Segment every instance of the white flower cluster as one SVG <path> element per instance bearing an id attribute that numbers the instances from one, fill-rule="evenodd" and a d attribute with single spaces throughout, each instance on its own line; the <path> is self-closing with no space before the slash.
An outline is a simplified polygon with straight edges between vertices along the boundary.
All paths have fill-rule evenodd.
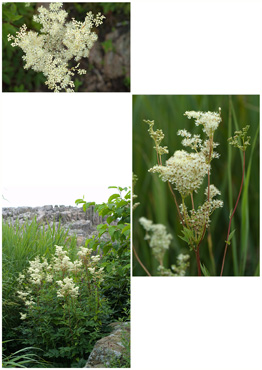
<path id="1" fill-rule="evenodd" d="M 164 266 L 160 265 L 159 265 L 157 270 L 158 270 L 159 275 L 164 276 L 185 276 L 186 272 L 186 270 L 189 266 L 189 260 L 190 256 L 188 254 L 184 255 L 185 254 L 179 254 L 179 256 L 177 258 L 177 264 L 171 266 L 171 269 L 165 268 Z"/>
<path id="2" fill-rule="evenodd" d="M 169 247 L 172 239 L 172 235 L 167 233 L 166 228 L 164 225 L 160 224 L 153 224 L 153 222 L 149 220 L 142 216 L 139 220 L 140 224 L 143 226 L 147 233 L 146 232 L 145 240 L 149 240 L 149 245 L 152 249 L 152 251 L 155 257 L 159 262 L 162 265 L 165 252 Z"/>
<path id="3" fill-rule="evenodd" d="M 213 198 L 217 195 L 221 195 L 220 191 L 213 185 L 210 185 L 209 196 L 209 201 L 208 198 L 208 186 L 204 193 L 206 194 L 207 200 L 195 210 L 195 209 L 190 210 L 190 214 L 189 214 L 186 206 L 183 202 L 180 206 L 181 214 L 183 215 L 183 219 L 186 223 L 187 227 L 193 231 L 193 237 L 192 241 L 198 242 L 201 238 L 203 234 L 204 227 L 208 228 L 211 222 L 210 218 L 215 209 L 222 208 L 223 206 L 223 201 L 215 199 Z"/>
<path id="4" fill-rule="evenodd" d="M 82 246 L 77 254 L 78 258 L 73 262 L 71 261 L 66 250 L 61 246 L 56 246 L 55 253 L 49 264 L 44 257 L 41 262 L 39 255 L 32 261 L 30 261 L 28 269 L 19 274 L 19 276 L 17 280 L 20 288 L 17 292 L 18 297 L 22 300 L 27 307 L 31 306 L 36 304 L 37 297 L 41 289 L 50 289 L 51 285 L 59 286 L 57 293 L 57 297 L 62 298 L 68 298 L 66 297 L 76 298 L 79 294 L 79 287 L 75 284 L 74 279 L 82 279 L 83 275 L 88 271 L 88 280 L 97 283 L 103 281 L 104 267 L 97 267 L 100 260 L 100 255 L 91 256 L 92 251 L 93 250 Z M 25 319 L 27 316 L 21 316 L 21 319 Z"/>
<path id="5" fill-rule="evenodd" d="M 76 298 L 79 294 L 79 287 L 75 286 L 75 285 L 72 278 L 67 277 L 63 279 L 63 281 L 60 280 L 56 282 L 60 287 L 57 292 L 57 297 L 61 297 L 63 298 L 69 296 L 73 298 Z"/>
<path id="6" fill-rule="evenodd" d="M 163 154 L 168 154 L 168 149 L 165 145 L 165 147 L 160 146 L 161 141 L 164 139 L 164 134 L 162 130 L 161 129 L 157 129 L 156 131 L 153 130 L 154 122 L 154 120 L 150 121 L 151 120 L 145 120 L 143 121 L 149 125 L 148 133 L 149 132 L 150 137 L 154 140 L 155 144 L 155 146 L 154 148 L 160 156 Z"/>
<path id="7" fill-rule="evenodd" d="M 210 172 L 211 168 L 210 164 L 213 158 L 217 158 L 220 156 L 213 149 L 218 146 L 218 143 L 214 143 L 213 139 L 214 133 L 221 121 L 220 108 L 219 113 L 213 112 L 199 112 L 191 111 L 184 114 L 189 118 L 196 118 L 196 125 L 203 125 L 203 131 L 209 138 L 203 142 L 199 135 L 193 135 L 184 129 L 178 131 L 178 135 L 184 138 L 182 141 L 182 145 L 192 149 L 196 152 L 190 153 L 184 150 L 177 150 L 172 157 L 166 161 L 165 165 L 159 164 L 150 169 L 149 172 L 158 173 L 163 181 L 167 181 L 175 185 L 175 189 L 181 194 L 182 198 L 186 197 L 199 189 L 206 175 Z M 145 121 L 150 124 L 149 133 L 151 129 L 152 131 L 153 121 Z"/>
<path id="8" fill-rule="evenodd" d="M 33 261 L 29 261 L 30 267 L 28 268 L 29 280 L 32 284 L 40 285 L 43 280 L 46 279 L 52 281 L 52 274 L 49 273 L 51 269 L 46 259 L 44 257 L 42 263 L 38 255 Z"/>
<path id="9" fill-rule="evenodd" d="M 219 113 L 215 112 L 209 112 L 211 111 L 206 112 L 186 111 L 184 115 L 188 117 L 189 119 L 194 118 L 196 126 L 201 125 L 203 125 L 203 130 L 207 135 L 208 137 L 212 137 L 219 124 L 221 121 L 221 110 L 219 107 Z"/>
<path id="10" fill-rule="evenodd" d="M 159 173 L 162 180 L 164 181 L 168 181 L 172 184 L 175 184 L 175 189 L 179 191 L 182 196 L 185 197 L 194 191 L 196 192 L 202 184 L 204 178 L 207 174 L 210 167 L 206 162 L 205 156 L 200 153 L 189 153 L 183 150 L 177 150 L 172 157 L 167 160 L 165 166 L 158 165 L 149 170 L 151 172 L 155 173 L 155 172 Z"/>
<path id="11" fill-rule="evenodd" d="M 77 22 L 74 18 L 69 22 L 65 23 L 68 13 L 62 9 L 62 3 L 51 3 L 48 10 L 42 6 L 38 8 L 39 14 L 34 16 L 34 21 L 42 25 L 41 34 L 31 31 L 27 32 L 26 24 L 22 26 L 15 36 L 8 34 L 8 41 L 14 40 L 11 45 L 20 47 L 24 52 L 23 60 L 26 62 L 24 68 L 27 69 L 31 68 L 37 72 L 42 72 L 47 79 L 45 83 L 49 89 L 59 92 L 63 90 L 67 92 L 74 92 L 74 83 L 71 78 L 77 72 L 79 75 L 87 73 L 85 69 L 79 69 L 79 63 L 70 70 L 68 64 L 71 59 L 78 61 L 83 57 L 88 58 L 90 50 L 97 39 L 97 34 L 91 31 L 94 26 L 97 27 L 103 23 L 104 16 L 99 13 L 95 16 L 90 12 L 87 13 L 84 22 Z"/>

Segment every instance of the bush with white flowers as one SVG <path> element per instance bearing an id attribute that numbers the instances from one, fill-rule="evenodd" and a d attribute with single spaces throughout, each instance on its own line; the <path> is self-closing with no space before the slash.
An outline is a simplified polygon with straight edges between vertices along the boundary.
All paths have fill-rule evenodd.
<path id="1" fill-rule="evenodd" d="M 45 358 L 57 359 L 57 363 L 63 358 L 64 364 L 68 359 L 68 366 L 80 356 L 84 358 L 86 353 L 90 352 L 95 340 L 101 336 L 102 325 L 109 324 L 111 310 L 101 288 L 104 277 L 104 268 L 101 264 L 101 259 L 99 255 L 92 255 L 93 250 L 86 247 L 80 247 L 75 260 L 71 260 L 66 249 L 61 246 L 56 246 L 55 254 L 49 262 L 45 259 L 38 256 L 33 260 L 29 262 L 29 267 L 19 274 L 17 295 L 23 304 L 24 308 L 20 313 L 21 325 L 19 330 L 23 333 L 23 345 L 40 347 L 45 353 Z"/>

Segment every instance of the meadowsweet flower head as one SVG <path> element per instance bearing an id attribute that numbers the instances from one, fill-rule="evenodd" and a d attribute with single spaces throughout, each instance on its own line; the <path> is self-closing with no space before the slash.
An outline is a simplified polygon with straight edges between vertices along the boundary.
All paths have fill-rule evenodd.
<path id="1" fill-rule="evenodd" d="M 22 59 L 26 62 L 23 68 L 27 69 L 31 68 L 37 72 L 42 72 L 47 79 L 46 84 L 49 89 L 59 92 L 62 90 L 69 92 L 73 92 L 74 84 L 71 78 L 77 73 L 81 75 L 87 71 L 78 68 L 79 64 L 74 67 L 70 68 L 68 64 L 71 59 L 78 61 L 83 57 L 88 58 L 90 50 L 97 39 L 97 34 L 92 31 L 93 27 L 97 27 L 103 23 L 104 16 L 99 13 L 95 16 L 90 12 L 87 13 L 84 22 L 75 21 L 74 17 L 71 21 L 66 23 L 68 13 L 62 9 L 62 3 L 51 3 L 48 9 L 42 6 L 38 7 L 38 15 L 34 15 L 33 20 L 42 25 L 40 33 L 32 31 L 27 32 L 27 28 L 24 24 L 16 34 L 16 36 L 8 35 L 8 41 L 13 41 L 11 45 L 20 47 L 25 54 Z"/>
<path id="2" fill-rule="evenodd" d="M 82 247 L 79 248 L 80 250 L 77 254 L 82 263 L 82 264 L 87 265 L 88 265 L 88 262 L 89 264 L 91 253 L 94 251 L 90 248 L 80 246 Z"/>
<path id="3" fill-rule="evenodd" d="M 234 136 L 229 138 L 228 140 L 229 144 L 240 149 L 241 151 L 245 151 L 246 150 L 248 145 L 250 145 L 250 141 L 251 137 L 246 135 L 248 131 L 250 126 L 248 125 L 241 130 L 237 131 L 236 130 Z"/>
<path id="4" fill-rule="evenodd" d="M 206 112 L 186 111 L 184 115 L 188 117 L 189 119 L 194 118 L 196 126 L 201 125 L 203 126 L 203 132 L 205 132 L 208 137 L 212 137 L 215 131 L 218 127 L 221 121 L 221 110 L 219 107 L 219 112 L 209 112 L 211 111 Z"/>
<path id="5" fill-rule="evenodd" d="M 42 263 L 40 260 L 40 258 L 38 255 L 33 261 L 29 261 L 29 264 L 30 266 L 27 271 L 29 275 L 29 281 L 33 284 L 40 285 L 43 280 L 45 279 L 48 269 L 49 266 L 45 258 Z"/>
<path id="6" fill-rule="evenodd" d="M 155 166 L 151 169 L 149 171 L 154 173 L 158 173 L 163 181 L 168 181 L 172 184 L 175 184 L 175 188 L 184 198 L 194 191 L 197 192 L 202 183 L 204 178 L 207 174 L 209 169 L 210 169 L 210 165 L 206 163 L 205 157 L 200 153 L 189 153 L 183 150 L 177 150 L 172 157 L 167 160 L 165 166 Z"/>
<path id="7" fill-rule="evenodd" d="M 190 256 L 187 254 L 185 255 L 181 253 L 177 257 L 177 263 L 176 265 L 172 265 L 171 268 L 174 272 L 174 275 L 177 276 L 185 276 L 186 272 L 186 270 L 189 266 L 189 262 Z"/>
<path id="8" fill-rule="evenodd" d="M 149 132 L 150 137 L 154 140 L 155 144 L 155 146 L 154 148 L 160 156 L 164 154 L 168 154 L 168 150 L 167 146 L 164 147 L 160 146 L 161 141 L 163 140 L 165 135 L 161 129 L 157 129 L 156 131 L 153 130 L 154 122 L 155 121 L 146 120 L 143 121 L 149 125 L 148 133 Z"/>
<path id="9" fill-rule="evenodd" d="M 68 255 L 67 256 L 67 251 L 63 250 L 63 247 L 59 246 L 55 246 L 56 248 L 55 255 L 53 258 L 53 269 L 56 271 L 60 271 L 64 272 L 69 271 L 74 268 L 74 265 L 71 261 Z"/>
<path id="10" fill-rule="evenodd" d="M 79 294 L 78 289 L 79 291 L 79 287 L 75 286 L 75 285 L 72 278 L 67 277 L 63 279 L 63 281 L 60 280 L 56 282 L 60 287 L 57 292 L 57 297 L 61 297 L 64 298 L 68 296 L 73 297 L 71 298 L 76 298 Z"/>
<path id="11" fill-rule="evenodd" d="M 140 224 L 142 225 L 147 232 L 147 233 L 144 239 L 149 240 L 149 245 L 152 249 L 152 251 L 155 257 L 159 262 L 161 264 L 162 264 L 164 255 L 167 249 L 168 249 L 172 239 L 172 235 L 167 233 L 166 228 L 164 225 L 160 224 L 153 224 L 153 222 L 149 220 L 144 217 L 143 217 L 139 219 Z"/>
<path id="12" fill-rule="evenodd" d="M 212 184 L 211 183 L 209 190 L 210 194 L 209 192 L 209 198 L 212 199 L 217 195 L 221 195 L 221 192 Z M 208 196 L 208 186 L 205 190 L 204 194 L 205 194 L 207 198 Z"/>

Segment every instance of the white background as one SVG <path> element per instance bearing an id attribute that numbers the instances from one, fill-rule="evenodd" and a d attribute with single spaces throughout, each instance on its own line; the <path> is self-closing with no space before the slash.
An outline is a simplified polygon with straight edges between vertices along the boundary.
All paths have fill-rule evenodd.
<path id="1" fill-rule="evenodd" d="M 86 201 L 104 202 L 116 190 L 108 190 L 108 186 L 131 186 L 131 99 L 130 94 L 88 94 L 18 93 L 7 93 L 2 95 L 2 177 L 3 181 L 2 194 L 8 201 L 2 200 L 4 206 L 39 206 L 48 204 L 69 205 L 74 205 L 75 200 L 85 195 Z"/>
<path id="2" fill-rule="evenodd" d="M 70 193 L 77 197 L 89 194 L 88 187 L 106 189 L 110 185 L 125 185 L 131 183 L 131 94 L 17 94 L 1 95 L 3 124 L 2 131 L 3 160 L 2 171 L 4 188 L 16 187 L 26 193 L 25 187 L 33 186 L 36 192 L 41 190 L 50 194 Z M 133 0 L 131 18 L 132 59 L 131 64 L 131 88 L 133 94 L 261 94 L 262 46 L 262 1 L 163 1 L 149 1 Z M 261 278 L 153 278 L 132 278 L 131 317 L 132 325 L 131 349 L 133 370 L 261 370 L 262 326 Z"/>

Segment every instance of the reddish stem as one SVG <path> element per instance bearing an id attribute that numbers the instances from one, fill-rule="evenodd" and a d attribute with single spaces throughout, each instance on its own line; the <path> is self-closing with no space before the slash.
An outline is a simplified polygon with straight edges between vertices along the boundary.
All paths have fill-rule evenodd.
<path id="1" fill-rule="evenodd" d="M 230 218 L 228 230 L 227 235 L 226 243 L 224 253 L 221 270 L 220 276 L 224 275 L 223 274 L 223 271 L 224 267 L 225 259 L 227 251 L 228 243 L 227 244 L 230 233 L 231 225 L 232 220 L 238 204 L 239 202 L 240 197 L 242 190 L 244 180 L 245 166 L 245 151 L 243 151 L 243 168 L 241 184 L 237 200 L 233 211 Z"/>
<path id="2" fill-rule="evenodd" d="M 151 275 L 144 265 L 143 264 L 138 256 L 138 255 L 133 245 L 132 244 L 133 251 L 136 258 L 140 265 L 149 277 L 150 275 L 151 277 Z"/>
<path id="3" fill-rule="evenodd" d="M 197 247 L 197 249 L 195 251 L 197 263 L 198 275 L 198 276 L 202 276 L 201 271 L 200 258 L 199 251 L 199 247 Z"/>

